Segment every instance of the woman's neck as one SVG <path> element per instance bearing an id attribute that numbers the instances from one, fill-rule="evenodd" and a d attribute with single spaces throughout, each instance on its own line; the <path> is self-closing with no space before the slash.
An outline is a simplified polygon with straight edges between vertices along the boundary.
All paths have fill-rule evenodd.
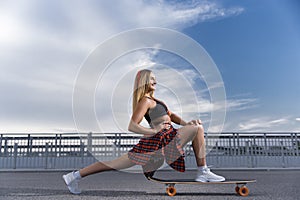
<path id="1" fill-rule="evenodd" d="M 152 96 L 151 93 L 146 93 L 144 96 L 151 98 L 153 98 L 153 94 Z"/>

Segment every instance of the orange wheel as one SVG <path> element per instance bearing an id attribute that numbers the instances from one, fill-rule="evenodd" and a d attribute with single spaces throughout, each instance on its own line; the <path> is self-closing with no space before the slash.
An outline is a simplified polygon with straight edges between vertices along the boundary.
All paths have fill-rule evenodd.
<path id="1" fill-rule="evenodd" d="M 249 192 L 249 190 L 246 186 L 242 186 L 239 190 L 239 195 L 243 196 L 244 197 L 248 196 Z"/>
<path id="2" fill-rule="evenodd" d="M 236 186 L 235 189 L 236 193 L 239 194 L 240 187 L 238 186 Z"/>
<path id="3" fill-rule="evenodd" d="M 175 187 L 171 186 L 167 188 L 166 189 L 166 193 L 170 196 L 175 196 L 176 195 L 176 191 Z"/>

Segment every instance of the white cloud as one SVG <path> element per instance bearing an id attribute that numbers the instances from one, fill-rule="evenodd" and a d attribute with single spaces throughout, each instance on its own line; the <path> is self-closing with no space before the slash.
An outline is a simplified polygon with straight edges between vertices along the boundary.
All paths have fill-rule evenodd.
<path id="1" fill-rule="evenodd" d="M 227 111 L 239 111 L 254 108 L 258 106 L 257 104 L 258 100 L 259 99 L 251 98 L 243 98 L 239 99 L 229 99 L 226 101 L 227 107 L 226 105 Z"/>
<path id="2" fill-rule="evenodd" d="M 238 125 L 238 129 L 241 131 L 283 131 L 288 131 L 288 129 L 286 129 L 284 125 L 285 125 L 289 124 L 290 120 L 290 117 L 281 118 L 277 119 L 273 119 L 266 117 L 259 117 L 261 118 L 257 118 L 249 120 L 245 122 L 243 122 Z"/>
<path id="3" fill-rule="evenodd" d="M 218 4 L 214 2 L 210 1 L 188 1 L 172 3 L 165 1 L 159 1 L 161 2 L 154 3 L 150 6 L 145 7 L 141 9 L 142 16 L 137 19 L 140 20 L 140 25 L 145 23 L 149 25 L 156 24 L 159 20 L 160 26 L 178 29 L 193 25 L 197 23 L 213 19 L 223 18 L 234 15 L 238 15 L 244 11 L 244 9 L 240 7 L 225 8 Z"/>
<path id="4" fill-rule="evenodd" d="M 203 2 L 195 2 L 190 4 L 188 8 L 187 9 L 187 5 L 183 6 L 184 9 L 180 8 L 175 10 L 175 9 L 171 7 L 171 10 L 173 10 L 173 12 L 169 12 L 170 14 L 170 19 L 174 19 L 177 21 L 185 23 L 188 22 L 191 24 L 206 21 L 212 19 L 231 16 L 234 15 L 240 14 L 245 9 L 238 7 L 240 8 L 232 8 L 226 9 L 221 7 L 217 4 L 213 2 L 205 1 L 201 1 Z"/>
<path id="5" fill-rule="evenodd" d="M 151 26 L 171 28 L 180 30 L 200 22 L 213 19 L 218 19 L 243 13 L 243 8 L 225 8 L 218 4 L 207 1 L 192 1 L 188 4 L 169 1 L 137 1 L 131 0 L 113 1 L 72 1 L 72 5 L 69 1 L 49 1 L 29 0 L 20 2 L 2 1 L 0 8 L 0 22 L 1 26 L 0 37 L 0 47 L 6 50 L 1 52 L 0 59 L 1 63 L 0 68 L 0 93 L 5 94 L 0 100 L 0 108 L 1 130 L 16 130 L 11 128 L 12 122 L 18 123 L 26 118 L 27 123 L 32 131 L 41 130 L 44 125 L 46 131 L 50 129 L 58 130 L 63 126 L 64 130 L 73 130 L 74 126 L 72 119 L 72 96 L 73 84 L 78 68 L 88 54 L 97 44 L 122 31 L 134 28 Z M 133 62 L 138 65 L 151 64 L 151 56 L 143 54 L 138 61 Z M 203 105 L 206 110 L 211 109 L 209 103 L 205 101 Z M 19 131 L 24 131 L 21 127 Z"/>

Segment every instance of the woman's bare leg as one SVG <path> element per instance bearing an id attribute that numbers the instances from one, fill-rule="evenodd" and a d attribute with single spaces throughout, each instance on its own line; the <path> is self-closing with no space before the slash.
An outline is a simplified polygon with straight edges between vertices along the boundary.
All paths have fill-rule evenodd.
<path id="1" fill-rule="evenodd" d="M 210 170 L 206 165 L 205 145 L 204 134 L 204 130 L 202 125 L 200 124 L 196 124 L 198 125 L 188 125 L 183 127 L 178 130 L 178 132 L 180 135 L 181 140 L 182 144 L 182 148 L 187 143 L 192 140 L 192 145 L 195 155 L 196 161 L 198 168 L 197 176 L 194 180 L 201 182 L 220 182 L 225 180 L 225 178 L 221 176 L 217 175 L 210 171 Z"/>
<path id="2" fill-rule="evenodd" d="M 82 178 L 83 177 L 93 174 L 105 171 L 116 170 L 124 169 L 129 168 L 135 165 L 133 162 L 132 163 L 128 157 L 128 155 L 127 153 L 116 159 L 111 161 L 97 162 L 94 163 L 80 170 L 79 171 L 79 172 Z"/>
<path id="3" fill-rule="evenodd" d="M 192 145 L 196 160 L 197 166 L 205 166 L 206 164 L 205 146 L 204 131 L 203 126 L 199 124 L 197 125 L 189 125 L 182 127 L 178 129 L 178 134 L 180 134 L 181 142 L 182 147 L 183 147 L 190 141 L 192 141 Z"/>

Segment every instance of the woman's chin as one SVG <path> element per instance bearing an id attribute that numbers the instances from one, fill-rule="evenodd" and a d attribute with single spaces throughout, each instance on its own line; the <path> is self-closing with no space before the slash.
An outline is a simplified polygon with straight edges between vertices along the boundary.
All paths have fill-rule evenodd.
<path id="1" fill-rule="evenodd" d="M 150 87 L 149 89 L 150 93 L 151 91 L 155 91 L 157 89 L 154 87 Z"/>

